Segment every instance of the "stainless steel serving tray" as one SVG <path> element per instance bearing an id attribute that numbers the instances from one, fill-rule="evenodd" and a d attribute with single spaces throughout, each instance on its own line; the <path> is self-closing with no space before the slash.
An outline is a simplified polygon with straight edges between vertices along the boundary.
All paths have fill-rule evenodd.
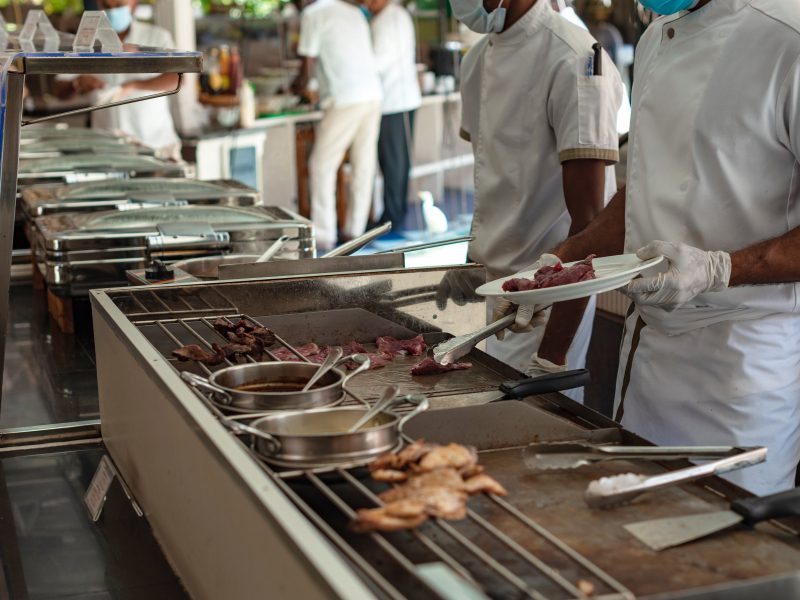
<path id="1" fill-rule="evenodd" d="M 137 179 L 105 180 L 71 184 L 43 184 L 28 187 L 21 192 L 23 212 L 30 219 L 56 213 L 73 212 L 92 212 L 115 209 L 125 209 L 158 204 L 167 204 L 184 201 L 190 204 L 250 207 L 262 204 L 259 192 L 234 180 L 216 180 L 206 181 L 178 178 L 135 178 Z"/>

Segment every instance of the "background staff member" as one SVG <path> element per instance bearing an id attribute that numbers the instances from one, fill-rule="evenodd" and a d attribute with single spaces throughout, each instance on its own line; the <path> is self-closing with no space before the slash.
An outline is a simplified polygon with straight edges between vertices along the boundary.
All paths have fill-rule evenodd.
<path id="1" fill-rule="evenodd" d="M 555 249 L 563 260 L 582 258 L 589 252 L 608 255 L 637 251 L 641 258 L 666 255 L 670 266 L 665 272 L 633 281 L 627 290 L 636 304 L 626 322 L 616 389 L 616 416 L 627 428 L 661 445 L 768 445 L 768 462 L 725 476 L 759 495 L 794 487 L 800 451 L 800 230 L 800 27 L 796 0 L 640 0 L 644 7 L 670 14 L 653 22 L 637 47 L 627 186 L 588 228 Z"/>
<path id="2" fill-rule="evenodd" d="M 616 117 L 622 97 L 622 81 L 607 55 L 602 55 L 602 74 L 593 72 L 592 36 L 552 11 L 549 0 L 505 0 L 489 14 L 479 0 L 450 0 L 455 16 L 476 32 L 489 33 L 465 57 L 462 67 L 462 136 L 472 143 L 475 156 L 475 209 L 469 255 L 473 261 L 485 264 L 489 280 L 521 271 L 564 238 L 584 228 L 603 207 L 616 188 L 612 164 L 618 160 Z M 513 333 L 488 345 L 490 353 L 518 369 L 535 375 L 583 365 L 591 334 L 594 306 L 583 312 L 585 303 L 555 306 L 551 320 L 583 319 L 578 336 L 567 357 L 567 349 L 539 347 L 541 328 L 534 334 Z M 518 333 L 529 324 L 521 320 Z M 499 303 L 500 312 L 510 305 Z"/>
<path id="3" fill-rule="evenodd" d="M 322 251 L 331 250 L 337 244 L 337 225 L 335 201 L 336 173 L 349 147 L 353 171 L 352 192 L 343 233 L 346 238 L 358 236 L 365 231 L 369 215 L 376 167 L 382 93 L 367 20 L 358 7 L 340 0 L 317 0 L 303 9 L 298 52 L 302 59 L 301 72 L 291 87 L 298 92 L 304 91 L 315 67 L 320 86 L 321 104 L 324 114 L 317 130 L 309 165 L 310 175 L 312 218 L 315 224 L 317 248 Z"/>
<path id="4" fill-rule="evenodd" d="M 168 97 L 161 97 L 146 101 L 91 112 L 91 127 L 122 132 L 157 150 L 158 156 L 179 159 L 181 145 L 171 116 Z M 174 72 L 157 75 L 111 74 L 83 75 L 56 80 L 55 93 L 61 100 L 80 95 L 93 94 L 93 104 L 119 100 L 130 97 L 142 97 L 161 91 L 173 90 L 177 85 L 178 77 Z M 169 32 L 163 28 L 137 21 L 133 17 L 138 0 L 98 0 L 98 7 L 105 10 L 111 25 L 125 43 L 169 49 L 174 48 L 175 44 Z"/>
<path id="5" fill-rule="evenodd" d="M 410 15 L 404 8 L 388 0 L 367 0 L 364 5 L 374 15 L 371 20 L 372 39 L 384 96 L 378 144 L 378 158 L 384 181 L 384 210 L 380 222 L 392 221 L 394 231 L 402 230 L 408 206 L 408 186 L 413 146 L 413 130 L 415 110 L 421 105 L 421 94 L 417 77 L 416 62 L 416 45 L 414 25 Z"/>

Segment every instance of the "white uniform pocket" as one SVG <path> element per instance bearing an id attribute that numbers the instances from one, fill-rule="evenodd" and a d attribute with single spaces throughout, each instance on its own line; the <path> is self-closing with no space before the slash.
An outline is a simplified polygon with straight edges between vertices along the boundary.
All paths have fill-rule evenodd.
<path id="1" fill-rule="evenodd" d="M 605 75 L 601 76 L 579 76 L 578 81 L 578 100 L 579 122 L 578 140 L 579 144 L 602 148 L 617 147 L 611 134 L 616 131 L 615 124 L 616 115 L 613 102 L 614 94 L 613 86 L 615 79 L 610 76 Z"/>

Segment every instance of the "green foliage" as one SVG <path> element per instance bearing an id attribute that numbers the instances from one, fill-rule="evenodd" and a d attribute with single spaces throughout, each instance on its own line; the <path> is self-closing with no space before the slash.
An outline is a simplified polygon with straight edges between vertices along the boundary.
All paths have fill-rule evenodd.
<path id="1" fill-rule="evenodd" d="M 229 11 L 233 17 L 262 18 L 269 16 L 274 10 L 275 11 L 288 2 L 288 0 L 201 0 L 200 3 L 205 13 Z"/>

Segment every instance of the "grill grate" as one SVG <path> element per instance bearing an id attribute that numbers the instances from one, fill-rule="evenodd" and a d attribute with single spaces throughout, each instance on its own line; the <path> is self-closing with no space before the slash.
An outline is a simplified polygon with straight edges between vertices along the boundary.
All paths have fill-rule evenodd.
<path id="1" fill-rule="evenodd" d="M 377 483 L 361 481 L 354 472 L 333 468 L 326 473 L 306 471 L 276 471 L 262 463 L 262 467 L 299 508 L 353 564 L 371 586 L 391 598 L 437 598 L 441 597 L 427 580 L 419 576 L 417 566 L 434 561 L 442 562 L 459 575 L 472 582 L 492 598 L 530 598 L 536 600 L 589 599 L 576 585 L 579 578 L 592 583 L 596 591 L 590 597 L 611 600 L 633 599 L 633 594 L 613 577 L 502 498 L 489 495 L 471 498 L 466 521 L 455 522 L 433 519 L 419 528 L 407 532 L 356 534 L 348 531 L 347 524 L 355 515 L 356 508 L 379 506 Z M 549 565 L 481 514 L 487 505 L 504 512 L 513 518 L 518 533 L 532 535 L 551 548 L 546 553 L 557 566 Z M 574 582 L 561 575 L 566 571 L 580 574 Z"/>

